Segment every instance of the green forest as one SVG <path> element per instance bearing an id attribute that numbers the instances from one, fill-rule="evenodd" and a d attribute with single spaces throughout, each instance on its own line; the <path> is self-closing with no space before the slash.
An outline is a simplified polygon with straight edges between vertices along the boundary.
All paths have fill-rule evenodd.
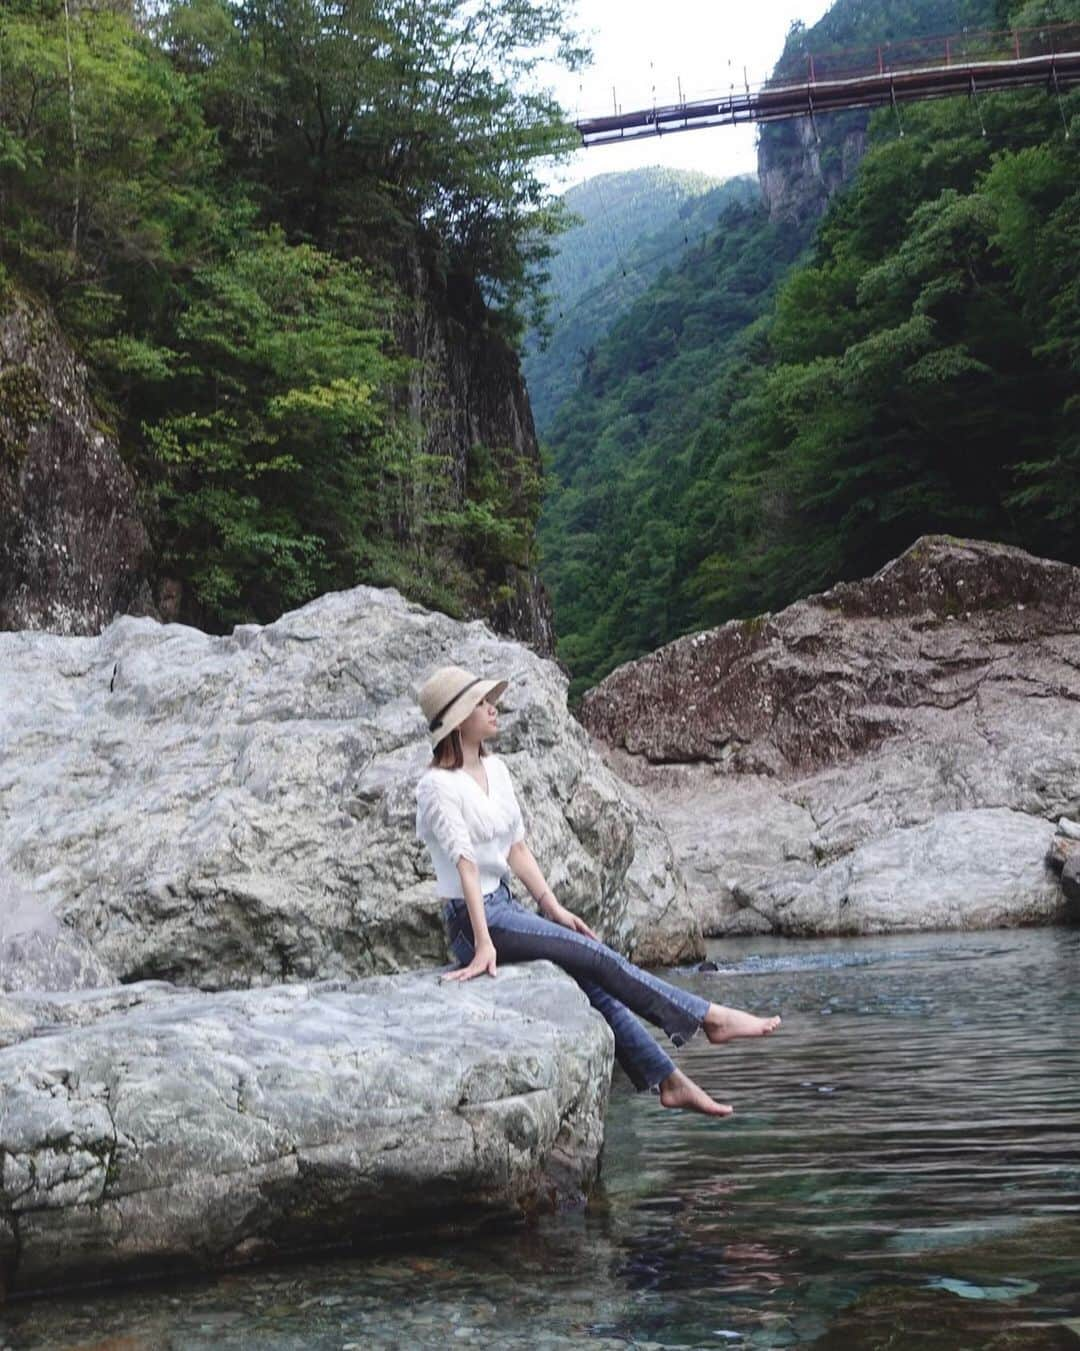
<path id="1" fill-rule="evenodd" d="M 594 210 L 598 185 L 560 202 L 545 186 L 547 171 L 577 145 L 576 132 L 536 76 L 544 61 L 586 62 L 562 0 L 9 0 L 0 10 L 0 291 L 45 303 L 89 367 L 97 410 L 137 478 L 160 572 L 183 581 L 187 621 L 221 632 L 236 622 L 265 621 L 327 590 L 369 582 L 458 614 L 462 585 L 448 558 L 500 556 L 540 571 L 550 590 L 572 701 L 614 667 L 681 634 L 781 606 L 802 594 L 872 571 L 928 530 L 978 535 L 1080 562 L 1074 522 L 1080 502 L 1080 92 L 1021 91 L 880 110 L 869 119 L 869 150 L 820 221 L 770 219 L 751 183 L 656 179 L 621 183 L 628 211 Z M 545 436 L 545 477 L 505 463 L 505 446 L 469 446 L 466 491 L 449 480 L 445 453 L 430 453 L 408 391 L 416 360 L 401 337 L 434 295 L 463 334 L 488 334 L 525 353 Z M 952 29 L 1080 21 L 1080 0 L 903 0 L 839 0 L 815 28 L 793 27 L 777 72 L 800 69 L 807 54 Z M 831 169 L 861 112 L 821 122 L 818 156 Z M 772 161 L 796 167 L 805 150 L 789 124 L 761 130 Z M 31 400 L 14 372 L 0 377 L 0 409 Z"/>
<path id="2" fill-rule="evenodd" d="M 269 618 L 328 589 L 356 584 L 394 585 L 422 602 L 453 610 L 441 545 L 498 518 L 506 506 L 501 475 L 477 471 L 466 510 L 448 496 L 443 457 L 425 454 L 404 393 L 409 363 L 399 340 L 403 325 L 431 291 L 465 330 L 502 334 L 514 345 L 535 317 L 545 258 L 564 213 L 537 174 L 577 141 L 561 110 L 531 77 L 542 56 L 573 66 L 584 59 L 558 0 L 61 0 L 6 0 L 0 11 L 0 288 L 47 303 L 90 368 L 96 405 L 140 484 L 159 569 L 181 579 L 192 600 L 184 618 L 210 628 Z M 0 382 L 0 405 L 20 395 Z"/>
<path id="3" fill-rule="evenodd" d="M 561 657 L 573 673 L 572 699 L 616 666 L 682 634 L 783 606 L 801 595 L 871 572 L 930 530 L 1012 542 L 1053 557 L 1080 563 L 1080 270 L 1080 92 L 1030 90 L 904 106 L 872 115 L 869 152 L 816 228 L 768 222 L 762 207 L 731 206 L 705 244 L 662 273 L 596 346 L 579 385 L 553 418 L 547 451 L 557 484 L 540 519 L 544 574 L 555 598 Z M 893 31 L 948 31 L 956 7 L 914 3 L 886 8 L 838 0 L 818 32 L 794 32 L 787 54 L 829 39 L 849 46 L 880 39 L 873 15 Z M 1078 0 L 1040 0 L 1004 14 L 998 5 L 967 6 L 972 23 L 1025 26 L 1080 20 Z"/>
<path id="4" fill-rule="evenodd" d="M 675 265 L 685 249 L 704 240 L 727 203 L 757 197 L 757 185 L 748 177 L 718 182 L 698 173 L 653 167 L 629 172 L 598 174 L 566 192 L 562 199 L 570 224 L 554 243 L 551 258 L 545 262 L 547 309 L 544 325 L 527 334 L 522 364 L 537 429 L 544 436 L 561 402 L 572 392 L 595 346 L 616 320 L 649 286 L 662 267 Z"/>

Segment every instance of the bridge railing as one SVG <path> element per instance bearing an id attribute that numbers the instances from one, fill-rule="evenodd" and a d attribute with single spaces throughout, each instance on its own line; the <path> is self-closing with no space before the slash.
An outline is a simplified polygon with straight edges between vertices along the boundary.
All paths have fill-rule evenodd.
<path id="1" fill-rule="evenodd" d="M 821 53 L 789 52 L 765 81 L 752 82 L 744 68 L 738 85 L 729 61 L 729 88 L 686 97 L 680 89 L 680 101 L 639 106 L 624 114 L 621 108 L 576 123 L 586 145 L 714 125 L 777 120 L 845 108 L 878 106 L 882 102 L 946 96 L 969 88 L 1000 89 L 1050 82 L 1055 90 L 1080 84 L 1080 22 L 1000 31 L 973 31 L 950 35 L 899 40 L 865 48 L 833 50 Z"/>
<path id="2" fill-rule="evenodd" d="M 962 32 L 958 34 L 895 40 L 874 46 L 816 52 L 790 53 L 782 59 L 770 78 L 757 87 L 773 89 L 786 85 L 837 81 L 911 70 L 992 61 L 1020 60 L 1080 50 L 1080 23 L 1011 30 Z"/>

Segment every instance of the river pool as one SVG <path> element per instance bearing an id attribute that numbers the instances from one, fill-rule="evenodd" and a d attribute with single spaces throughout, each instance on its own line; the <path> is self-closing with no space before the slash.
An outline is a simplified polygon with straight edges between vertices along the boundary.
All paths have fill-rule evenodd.
<path id="1" fill-rule="evenodd" d="M 663 1110 L 652 1095 L 636 1095 L 618 1074 L 609 1112 L 601 1181 L 587 1212 L 547 1217 L 530 1227 L 368 1255 L 335 1255 L 219 1277 L 16 1301 L 0 1313 L 0 1347 L 56 1351 L 365 1351 L 372 1347 L 757 1347 L 1001 1349 L 1080 1348 L 1080 930 L 1046 929 L 802 941 L 751 939 L 711 943 L 716 972 L 677 970 L 670 977 L 718 1001 L 785 1016 L 781 1033 L 714 1049 L 698 1038 L 679 1054 L 679 1063 L 737 1113 L 719 1121 Z"/>

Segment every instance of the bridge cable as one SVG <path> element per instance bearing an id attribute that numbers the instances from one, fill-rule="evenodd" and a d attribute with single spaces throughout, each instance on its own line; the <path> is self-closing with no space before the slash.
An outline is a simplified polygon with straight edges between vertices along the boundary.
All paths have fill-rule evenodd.
<path id="1" fill-rule="evenodd" d="M 1065 139 L 1070 139 L 1070 129 L 1065 114 L 1062 96 L 1058 79 L 1056 64 L 1051 66 L 1053 86 L 1056 94 L 1059 111 L 1063 125 Z"/>
<path id="2" fill-rule="evenodd" d="M 811 125 L 815 139 L 816 144 L 821 145 L 821 139 L 815 115 L 812 89 L 808 84 L 807 91 L 807 96 Z"/>
<path id="3" fill-rule="evenodd" d="M 898 130 L 899 138 L 903 139 L 905 134 L 895 93 L 894 77 L 890 75 L 890 93 L 892 106 L 896 119 Z"/>
<path id="4" fill-rule="evenodd" d="M 974 106 L 977 113 L 981 128 L 981 134 L 984 138 L 987 133 L 977 92 L 974 74 L 972 73 L 969 77 L 970 82 L 969 99 Z"/>

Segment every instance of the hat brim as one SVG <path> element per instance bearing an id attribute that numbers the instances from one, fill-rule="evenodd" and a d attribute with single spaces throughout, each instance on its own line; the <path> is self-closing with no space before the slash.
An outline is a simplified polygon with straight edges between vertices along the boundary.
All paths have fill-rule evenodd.
<path id="1" fill-rule="evenodd" d="M 462 699 L 460 709 L 455 710 L 456 716 L 451 716 L 447 721 L 447 725 L 442 726 L 436 733 L 431 733 L 429 739 L 433 748 L 460 724 L 466 720 L 481 701 L 486 698 L 499 699 L 508 686 L 509 680 L 497 680 L 481 681 L 468 691 L 468 698 Z"/>

